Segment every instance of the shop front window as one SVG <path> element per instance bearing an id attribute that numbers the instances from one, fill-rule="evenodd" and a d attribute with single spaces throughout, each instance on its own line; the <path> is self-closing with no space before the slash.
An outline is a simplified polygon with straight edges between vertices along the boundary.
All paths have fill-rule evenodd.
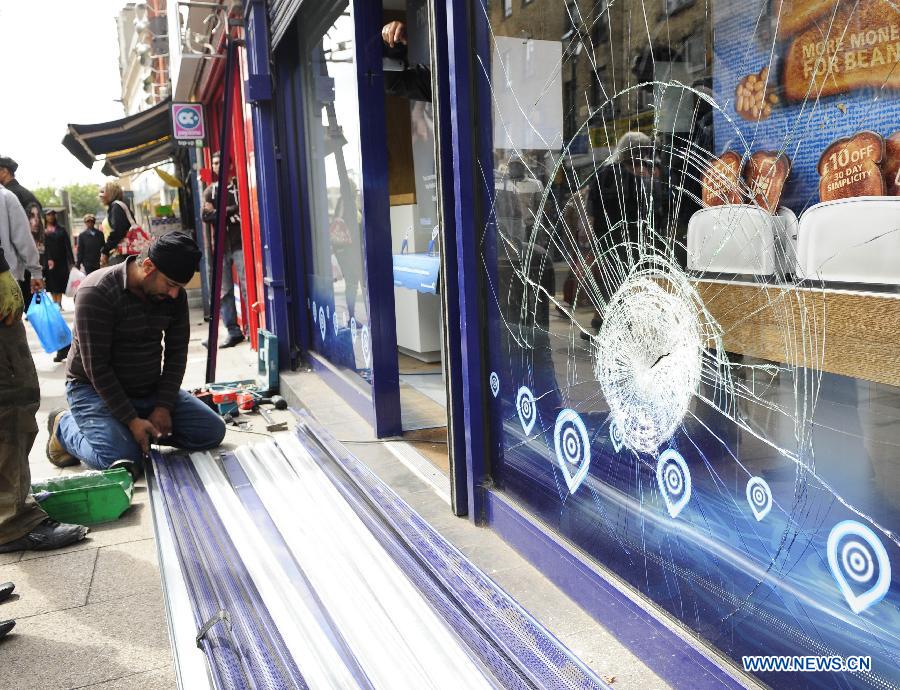
<path id="1" fill-rule="evenodd" d="M 313 326 L 313 347 L 340 368 L 358 373 L 369 381 L 371 373 L 371 346 L 363 254 L 361 206 L 360 126 L 354 53 L 354 24 L 347 2 L 330 4 L 317 23 L 312 21 L 308 25 L 326 27 L 302 38 L 304 61 L 304 98 L 311 229 L 311 255 L 308 261 L 309 310 Z"/>
<path id="2" fill-rule="evenodd" d="M 476 171 L 486 203 L 481 254 L 486 307 L 493 480 L 552 529 L 742 668 L 750 656 L 778 655 L 831 658 L 826 671 L 743 668 L 775 688 L 900 688 L 900 149 L 900 9 L 886 0 L 837 0 L 597 1 L 533 0 L 507 16 L 507 3 L 491 0 L 478 9 L 490 24 L 488 66 L 492 124 L 479 130 L 493 152 L 490 168 Z M 847 659 L 853 672 L 834 672 Z"/>

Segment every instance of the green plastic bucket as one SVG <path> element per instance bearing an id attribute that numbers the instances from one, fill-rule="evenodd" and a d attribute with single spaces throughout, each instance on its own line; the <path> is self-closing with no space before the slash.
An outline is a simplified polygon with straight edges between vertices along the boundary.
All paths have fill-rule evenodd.
<path id="1" fill-rule="evenodd" d="M 32 493 L 37 501 L 50 517 L 61 522 L 86 525 L 100 523 L 118 519 L 131 503 L 133 492 L 132 476 L 123 467 L 111 470 L 93 471 L 63 477 L 59 477 L 32 484 Z"/>

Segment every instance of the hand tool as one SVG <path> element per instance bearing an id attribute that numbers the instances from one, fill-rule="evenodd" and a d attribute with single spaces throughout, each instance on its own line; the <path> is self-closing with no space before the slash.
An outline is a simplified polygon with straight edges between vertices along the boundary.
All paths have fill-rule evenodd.
<path id="1" fill-rule="evenodd" d="M 272 432 L 275 431 L 282 431 L 287 430 L 287 421 L 276 422 L 263 407 L 259 407 L 258 411 L 265 421 L 266 423 L 266 431 Z"/>

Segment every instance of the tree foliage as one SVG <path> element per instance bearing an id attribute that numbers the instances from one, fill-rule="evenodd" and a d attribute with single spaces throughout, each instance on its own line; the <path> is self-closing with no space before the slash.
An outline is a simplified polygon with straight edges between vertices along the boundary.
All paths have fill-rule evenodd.
<path id="1" fill-rule="evenodd" d="M 96 213 L 103 210 L 98 198 L 98 185 L 86 183 L 67 185 L 63 187 L 69 194 L 74 218 L 79 218 L 88 213 Z M 32 189 L 32 191 L 44 207 L 51 206 L 61 206 L 62 202 L 58 193 L 58 188 L 47 186 Z"/>

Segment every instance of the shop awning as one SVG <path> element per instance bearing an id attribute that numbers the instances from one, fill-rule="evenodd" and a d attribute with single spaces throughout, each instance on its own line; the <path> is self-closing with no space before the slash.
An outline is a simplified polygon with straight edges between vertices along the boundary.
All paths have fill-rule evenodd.
<path id="1" fill-rule="evenodd" d="M 176 147 L 172 134 L 170 110 L 171 100 L 167 99 L 145 111 L 118 120 L 95 124 L 70 124 L 62 143 L 74 156 L 89 169 L 98 158 L 105 157 L 106 163 L 103 169 L 104 174 L 120 176 L 133 170 L 161 162 L 171 157 Z"/>

